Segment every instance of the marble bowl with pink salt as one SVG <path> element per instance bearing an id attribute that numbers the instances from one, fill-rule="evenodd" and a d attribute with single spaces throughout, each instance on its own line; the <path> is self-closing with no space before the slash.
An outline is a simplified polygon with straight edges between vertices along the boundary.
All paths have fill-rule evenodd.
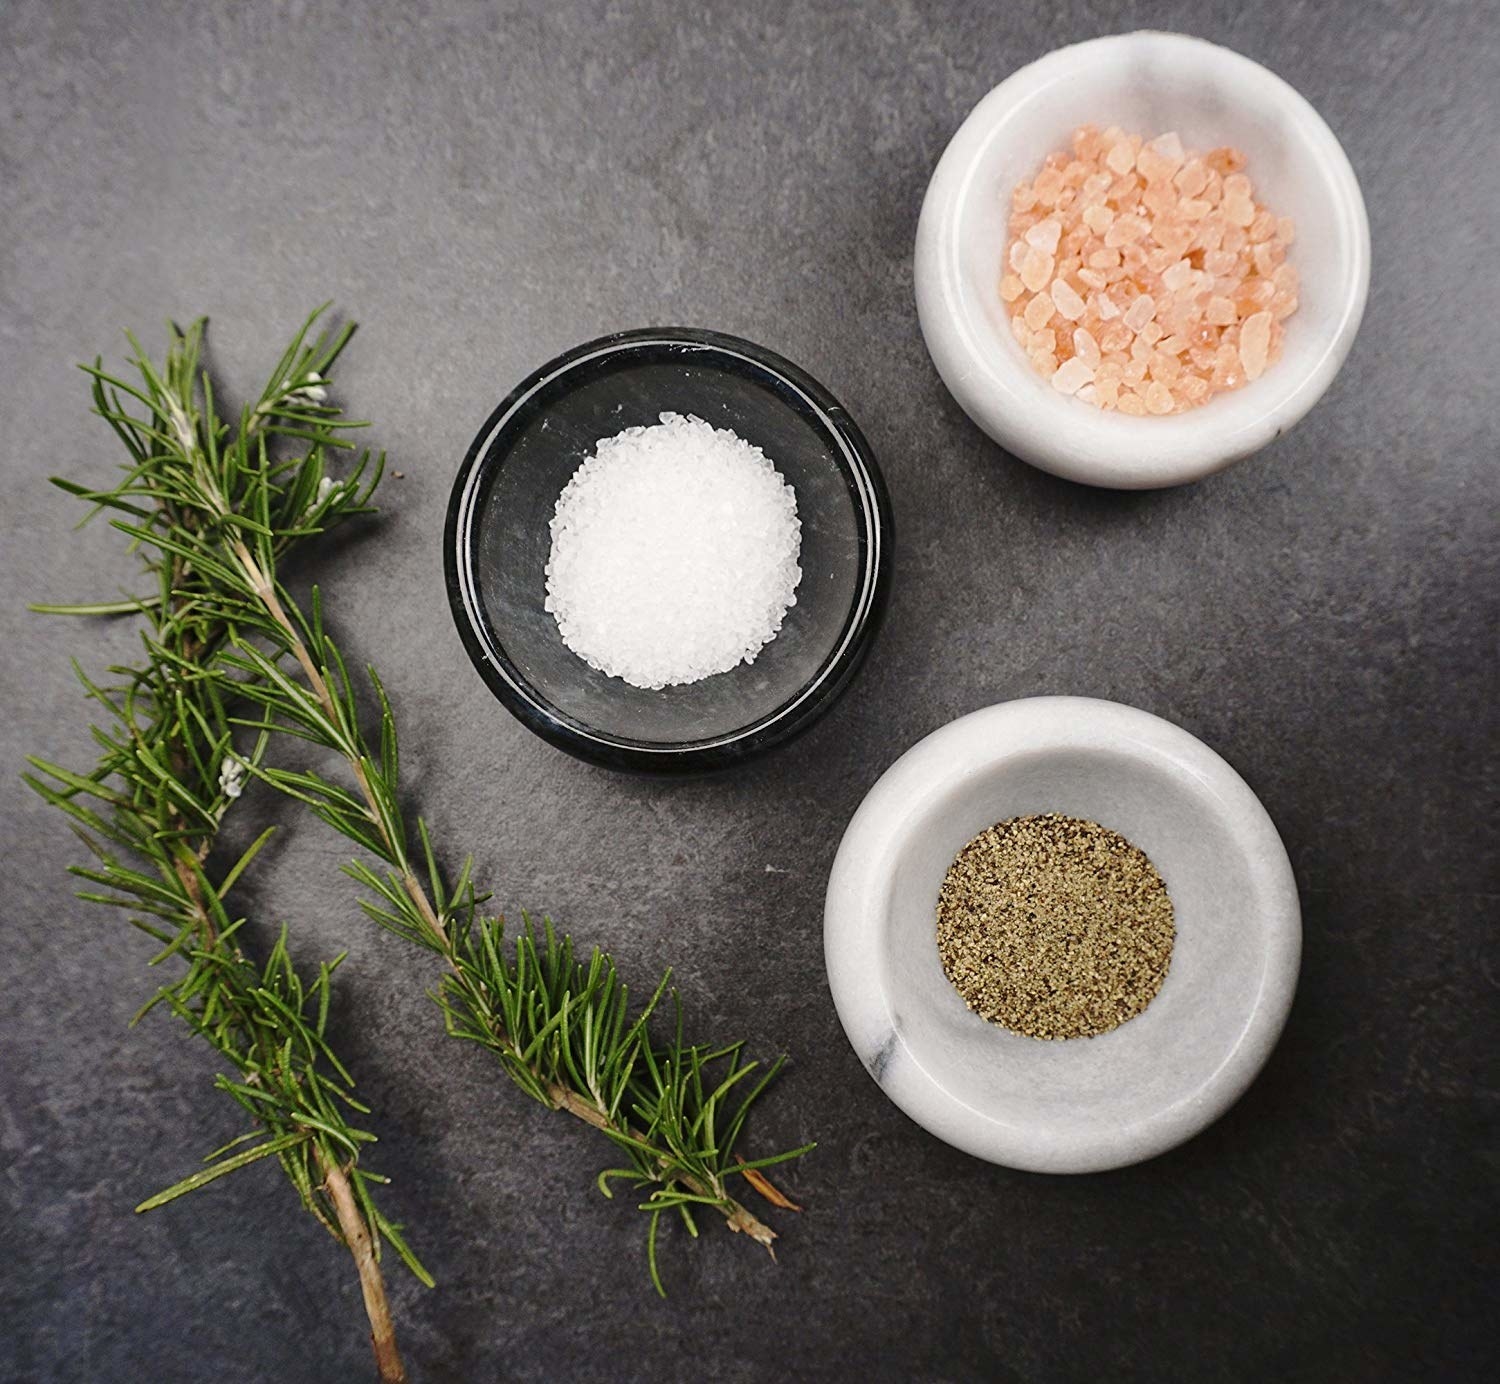
<path id="1" fill-rule="evenodd" d="M 1300 420 L 1330 386 L 1353 342 L 1367 299 L 1370 259 L 1368 220 L 1357 180 L 1336 137 L 1309 103 L 1279 77 L 1239 54 L 1186 35 L 1139 31 L 1063 48 L 1019 70 L 982 100 L 951 140 L 929 184 L 918 227 L 914 272 L 919 318 L 930 354 L 947 387 L 977 425 L 1009 451 L 1044 470 L 1084 484 L 1123 489 L 1156 488 L 1198 480 L 1258 450 Z M 1255 208 L 1275 215 L 1276 266 L 1295 291 L 1295 310 L 1267 319 L 1276 327 L 1263 360 L 1256 339 L 1251 379 L 1226 358 L 1215 386 L 1182 399 L 1156 390 L 1149 408 L 1091 406 L 1054 381 L 1044 333 L 1070 325 L 1060 314 L 1025 341 L 1015 319 L 1037 292 L 1028 287 L 1018 301 L 1009 283 L 1018 185 L 1034 186 L 1048 156 L 1072 149 L 1075 133 L 1084 127 L 1156 138 L 1169 133 L 1189 151 L 1236 151 L 1253 188 Z M 1057 364 L 1084 373 L 1070 358 L 1071 332 L 1059 344 Z M 1248 319 L 1244 310 L 1237 319 L 1221 333 L 1235 340 Z M 1150 372 L 1137 397 L 1144 400 L 1156 373 Z"/>

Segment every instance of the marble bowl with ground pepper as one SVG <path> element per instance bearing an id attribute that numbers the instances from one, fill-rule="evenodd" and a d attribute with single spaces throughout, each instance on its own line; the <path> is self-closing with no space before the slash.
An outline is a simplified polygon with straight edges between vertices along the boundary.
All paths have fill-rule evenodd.
<path id="1" fill-rule="evenodd" d="M 1104 37 L 1056 51 L 1016 72 L 981 101 L 954 136 L 931 178 L 920 217 L 914 254 L 918 316 L 929 352 L 948 389 L 974 422 L 1007 450 L 1039 468 L 1081 483 L 1120 489 L 1149 489 L 1198 480 L 1260 449 L 1300 420 L 1331 385 L 1355 338 L 1367 298 L 1370 268 L 1370 229 L 1358 181 L 1338 140 L 1313 107 L 1285 81 L 1244 56 L 1189 36 L 1154 31 Z M 1173 131 L 1190 150 L 1230 146 L 1244 153 L 1256 200 L 1296 225 L 1287 259 L 1301 283 L 1298 309 L 1286 321 L 1283 354 L 1258 377 L 1183 413 L 1141 417 L 1098 410 L 1056 389 L 1034 366 L 1012 332 L 1012 309 L 1001 297 L 1013 188 L 1036 175 L 1047 154 L 1067 147 L 1073 130 L 1089 124 L 1155 137 Z"/>
<path id="2" fill-rule="evenodd" d="M 920 1125 L 960 1149 L 998 1164 L 1039 1172 L 1082 1173 L 1124 1166 L 1160 1154 L 1198 1133 L 1240 1097 L 1264 1064 L 1284 1025 L 1298 978 L 1301 912 L 1291 867 L 1275 826 L 1250 788 L 1220 756 L 1178 726 L 1129 706 L 1083 698 L 1044 697 L 995 705 L 954 721 L 915 745 L 876 783 L 850 822 L 832 869 L 825 907 L 825 951 L 829 983 L 841 1022 L 861 1062 L 887 1095 Z M 935 935 L 939 892 L 954 856 L 979 833 L 999 821 L 1054 812 L 1102 824 L 1145 852 L 1167 885 L 1177 929 L 1165 981 L 1142 1013 L 1096 1036 L 1045 1041 L 1014 1032 L 973 1013 L 944 973 Z"/>

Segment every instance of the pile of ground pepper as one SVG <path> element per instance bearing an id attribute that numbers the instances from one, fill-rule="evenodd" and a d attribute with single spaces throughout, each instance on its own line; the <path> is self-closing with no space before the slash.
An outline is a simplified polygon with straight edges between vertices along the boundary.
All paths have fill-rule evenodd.
<path id="1" fill-rule="evenodd" d="M 1037 1039 L 1075 1038 L 1107 1032 L 1142 1012 L 1159 991 L 1169 967 L 1175 935 L 1173 908 L 1163 880 L 1147 856 L 1122 836 L 1092 821 L 1055 814 L 1011 818 L 980 833 L 957 854 L 942 883 L 937 910 L 937 941 L 944 972 L 971 1009 L 988 1020 Z"/>

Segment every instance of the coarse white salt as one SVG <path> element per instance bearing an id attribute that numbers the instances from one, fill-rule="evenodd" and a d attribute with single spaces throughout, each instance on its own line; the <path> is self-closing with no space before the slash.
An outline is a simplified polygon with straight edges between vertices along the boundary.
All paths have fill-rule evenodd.
<path id="1" fill-rule="evenodd" d="M 691 683 L 752 661 L 780 629 L 800 581 L 800 526 L 795 493 L 760 448 L 695 416 L 662 412 L 658 425 L 633 427 L 599 442 L 562 490 L 550 525 L 552 544 L 546 570 L 546 609 L 553 614 L 565 644 L 591 666 L 646 690 Z"/>

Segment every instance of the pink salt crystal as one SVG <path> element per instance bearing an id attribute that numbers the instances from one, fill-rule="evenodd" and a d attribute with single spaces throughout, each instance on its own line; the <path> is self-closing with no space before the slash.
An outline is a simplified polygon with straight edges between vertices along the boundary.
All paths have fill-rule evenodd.
<path id="1" fill-rule="evenodd" d="M 1181 257 L 1186 254 L 1194 238 L 1194 228 L 1189 224 L 1171 221 L 1154 226 L 1152 234 L 1156 242 L 1174 256 Z"/>
<path id="2" fill-rule="evenodd" d="M 1148 365 L 1153 349 L 1152 345 L 1141 337 L 1137 336 L 1130 345 L 1129 351 L 1132 361 L 1141 364 L 1143 374 Z"/>
<path id="3" fill-rule="evenodd" d="M 1063 188 L 1063 181 L 1059 171 L 1047 166 L 1036 178 L 1034 188 L 1038 202 L 1047 207 L 1054 207 Z"/>
<path id="4" fill-rule="evenodd" d="M 1148 223 L 1141 217 L 1131 214 L 1127 214 L 1118 217 L 1105 233 L 1104 242 L 1107 247 L 1122 247 L 1137 242 L 1145 236 L 1149 229 Z"/>
<path id="5" fill-rule="evenodd" d="M 1083 385 L 1093 380 L 1093 370 L 1081 360 L 1074 358 L 1061 365 L 1050 378 L 1054 389 L 1063 394 L 1073 394 Z"/>
<path id="6" fill-rule="evenodd" d="M 1152 356 L 1148 364 L 1148 370 L 1153 379 L 1172 385 L 1182 372 L 1182 364 L 1173 356 L 1157 351 Z"/>
<path id="7" fill-rule="evenodd" d="M 1284 254 L 1277 242 L 1267 242 L 1254 245 L 1252 256 L 1257 273 L 1268 278 L 1272 276 L 1276 267 L 1282 262 L 1280 256 Z"/>
<path id="8" fill-rule="evenodd" d="M 1048 328 L 1032 333 L 1028 345 L 1029 354 L 1056 354 L 1057 338 L 1054 330 Z"/>
<path id="9" fill-rule="evenodd" d="M 1234 302 L 1229 297 L 1215 296 L 1209 299 L 1205 313 L 1206 321 L 1219 325 L 1226 325 L 1236 321 L 1237 315 Z"/>
<path id="10" fill-rule="evenodd" d="M 1173 181 L 1179 192 L 1185 198 L 1196 198 L 1208 181 L 1208 170 L 1200 160 L 1194 158 L 1187 161 L 1175 175 Z"/>
<path id="11" fill-rule="evenodd" d="M 1082 216 L 1083 223 L 1091 230 L 1097 234 L 1103 234 L 1108 229 L 1115 219 L 1115 212 L 1102 203 L 1086 206 L 1083 211 Z"/>
<path id="12" fill-rule="evenodd" d="M 1239 354 L 1246 379 L 1253 380 L 1259 378 L 1266 366 L 1272 320 L 1271 313 L 1263 311 L 1252 315 L 1243 323 L 1239 348 Z"/>
<path id="13" fill-rule="evenodd" d="M 1255 213 L 1254 203 L 1247 197 L 1226 195 L 1223 205 L 1223 215 L 1230 225 L 1240 227 L 1248 227 L 1254 219 Z"/>
<path id="14" fill-rule="evenodd" d="M 1276 270 L 1272 277 L 1273 284 L 1278 291 L 1296 294 L 1298 287 L 1298 276 L 1294 267 L 1284 262 Z"/>
<path id="15" fill-rule="evenodd" d="M 1249 227 L 1249 237 L 1252 243 L 1267 241 L 1273 238 L 1276 228 L 1276 219 L 1268 210 L 1260 209 L 1255 215 Z"/>
<path id="16" fill-rule="evenodd" d="M 1169 175 L 1174 174 L 1184 164 L 1185 152 L 1179 136 L 1175 131 L 1169 131 L 1152 139 L 1146 147 L 1168 166 Z"/>
<path id="17" fill-rule="evenodd" d="M 1117 408 L 1120 413 L 1136 416 L 1142 416 L 1146 414 L 1147 410 L 1145 402 L 1140 396 L 1132 391 L 1122 390 L 1118 398 Z"/>
<path id="18" fill-rule="evenodd" d="M 1175 334 L 1160 340 L 1157 344 L 1158 350 L 1167 355 L 1176 356 L 1180 355 L 1187 350 L 1190 343 L 1187 337 Z"/>
<path id="19" fill-rule="evenodd" d="M 1236 172 L 1244 167 L 1245 161 L 1243 154 L 1235 148 L 1225 146 L 1214 149 L 1204 156 L 1204 162 L 1212 170 L 1222 176 Z"/>
<path id="20" fill-rule="evenodd" d="M 1195 245 L 1206 252 L 1215 252 L 1221 248 L 1226 227 L 1220 215 L 1211 213 L 1199 223 L 1195 238 Z"/>
<path id="21" fill-rule="evenodd" d="M 1113 172 L 1118 175 L 1128 174 L 1136 165 L 1136 150 L 1126 138 L 1112 144 L 1105 156 L 1105 164 Z"/>
<path id="22" fill-rule="evenodd" d="M 1175 208 L 1178 201 L 1177 195 L 1170 184 L 1158 181 L 1150 183 L 1140 199 L 1148 216 L 1156 220 L 1165 219 Z"/>
<path id="23" fill-rule="evenodd" d="M 1000 296 L 1005 303 L 1012 303 L 1024 292 L 1024 286 L 1021 280 L 1014 274 L 1008 273 L 1000 280 Z"/>
<path id="24" fill-rule="evenodd" d="M 1153 345 L 1163 337 L 1164 331 L 1160 323 L 1153 320 L 1146 323 L 1138 332 L 1138 337 L 1148 344 Z"/>
<path id="25" fill-rule="evenodd" d="M 1011 269 L 1019 273 L 1027 257 L 1030 247 L 1022 240 L 1017 239 L 1011 245 L 1007 257 L 1007 261 Z"/>
<path id="26" fill-rule="evenodd" d="M 1146 251 L 1145 264 L 1148 272 L 1155 275 L 1160 275 L 1178 258 L 1173 252 L 1158 245 Z"/>
<path id="27" fill-rule="evenodd" d="M 1241 316 L 1247 316 L 1269 305 L 1275 291 L 1273 281 L 1256 276 L 1245 281 L 1240 291 L 1236 296 L 1236 305 Z"/>
<path id="28" fill-rule="evenodd" d="M 1089 175 L 1089 165 L 1079 159 L 1073 159 L 1062 169 L 1065 185 L 1075 188 L 1081 187 Z"/>
<path id="29" fill-rule="evenodd" d="M 1054 281 L 1051 289 L 1053 301 L 1057 311 L 1068 319 L 1075 321 L 1082 317 L 1085 310 L 1085 301 L 1065 279 L 1060 277 Z"/>
<path id="30" fill-rule="evenodd" d="M 1208 381 L 1198 375 L 1185 373 L 1178 381 L 1174 391 L 1180 399 L 1190 405 L 1196 405 L 1205 402 L 1209 396 L 1210 388 Z"/>
<path id="31" fill-rule="evenodd" d="M 1101 351 L 1093 335 L 1085 328 L 1078 328 L 1073 332 L 1074 355 L 1092 368 L 1097 369 L 1101 360 Z"/>
<path id="32" fill-rule="evenodd" d="M 1093 382 L 1083 385 L 1077 392 L 1075 397 L 1082 401 L 1098 407 L 1100 402 L 1099 391 Z"/>
<path id="33" fill-rule="evenodd" d="M 1031 210 L 1036 204 L 1036 195 L 1033 185 L 1028 181 L 1022 180 L 1012 191 L 1011 203 L 1013 211 L 1024 212 Z"/>
<path id="34" fill-rule="evenodd" d="M 1112 297 L 1106 293 L 1096 295 L 1090 300 L 1096 304 L 1096 310 L 1101 321 L 1109 323 L 1121 315 L 1121 310 Z"/>
<path id="35" fill-rule="evenodd" d="M 1226 199 L 1230 197 L 1239 197 L 1250 198 L 1252 190 L 1249 178 L 1243 174 L 1236 171 L 1228 171 L 1223 179 L 1223 186 Z"/>
<path id="36" fill-rule="evenodd" d="M 1146 407 L 1150 413 L 1159 415 L 1171 412 L 1176 402 L 1169 388 L 1160 381 L 1154 381 L 1148 386 L 1145 397 Z"/>
<path id="37" fill-rule="evenodd" d="M 1101 271 L 1094 269 L 1079 268 L 1076 272 L 1076 277 L 1089 288 L 1096 290 L 1101 290 L 1106 287 L 1108 281 Z"/>
<path id="38" fill-rule="evenodd" d="M 1126 384 L 1139 385 L 1144 381 L 1147 369 L 1147 358 L 1138 359 L 1132 356 L 1128 364 L 1122 368 L 1122 379 Z"/>
<path id="39" fill-rule="evenodd" d="M 1218 250 L 1213 250 L 1205 253 L 1203 257 L 1203 268 L 1209 274 L 1216 277 L 1221 277 L 1231 274 L 1235 269 L 1238 263 L 1238 257 L 1228 251 Z"/>
<path id="40" fill-rule="evenodd" d="M 1020 276 L 1026 288 L 1035 293 L 1046 287 L 1052 276 L 1054 267 L 1054 256 L 1030 245 L 1020 270 Z"/>
<path id="41" fill-rule="evenodd" d="M 1223 234 L 1222 247 L 1236 254 L 1245 247 L 1248 239 L 1244 230 L 1241 226 L 1226 223 Z"/>
<path id="42" fill-rule="evenodd" d="M 1029 245 L 1049 255 L 1054 255 L 1057 249 L 1062 227 L 1056 216 L 1038 222 L 1025 233 L 1025 239 Z"/>
<path id="43" fill-rule="evenodd" d="M 1147 143 L 1139 152 L 1136 159 L 1136 168 L 1139 174 L 1147 180 L 1148 184 L 1164 181 L 1170 177 L 1173 170 L 1168 164 L 1154 149 L 1152 143 Z"/>
<path id="44" fill-rule="evenodd" d="M 1032 331 L 1021 314 L 1017 314 L 1011 318 L 1012 331 L 1016 339 L 1023 347 L 1027 345 Z"/>
<path id="45" fill-rule="evenodd" d="M 1185 259 L 1179 259 L 1162 271 L 1162 281 L 1166 288 L 1174 291 L 1185 286 L 1193 280 L 1193 266 Z"/>
<path id="46" fill-rule="evenodd" d="M 1295 238 L 1295 223 L 1291 217 L 1279 217 L 1277 225 L 1276 239 L 1284 245 L 1292 243 Z"/>
<path id="47" fill-rule="evenodd" d="M 1198 222 L 1208 215 L 1212 208 L 1212 204 L 1205 200 L 1193 198 L 1185 198 L 1178 203 L 1178 212 L 1182 219 L 1189 222 Z"/>
<path id="48" fill-rule="evenodd" d="M 1110 174 L 1105 171 L 1098 171 L 1085 180 L 1081 190 L 1083 199 L 1085 203 L 1097 205 L 1102 203 L 1113 180 Z"/>
<path id="49" fill-rule="evenodd" d="M 1045 290 L 1036 294 L 1026 306 L 1024 314 L 1027 325 L 1032 331 L 1041 330 L 1053 316 L 1054 306 L 1051 296 Z"/>
<path id="50" fill-rule="evenodd" d="M 1096 160 L 1103 147 L 1103 140 L 1098 127 L 1092 124 L 1085 124 L 1076 128 L 1071 137 L 1071 145 L 1075 155 L 1078 159 L 1091 162 Z"/>
<path id="51" fill-rule="evenodd" d="M 1150 294 L 1141 294 L 1130 305 L 1123 315 L 1123 324 L 1133 332 L 1138 332 L 1152 319 L 1155 309 L 1154 300 Z"/>
<path id="52" fill-rule="evenodd" d="M 1215 389 L 1231 390 L 1240 387 L 1245 381 L 1237 350 L 1221 346 L 1210 379 L 1211 384 Z M 1228 350 L 1227 360 L 1225 354 Z"/>
<path id="53" fill-rule="evenodd" d="M 1273 295 L 1269 309 L 1273 317 L 1279 322 L 1292 314 L 1298 306 L 1298 297 L 1294 294 L 1279 291 Z"/>

